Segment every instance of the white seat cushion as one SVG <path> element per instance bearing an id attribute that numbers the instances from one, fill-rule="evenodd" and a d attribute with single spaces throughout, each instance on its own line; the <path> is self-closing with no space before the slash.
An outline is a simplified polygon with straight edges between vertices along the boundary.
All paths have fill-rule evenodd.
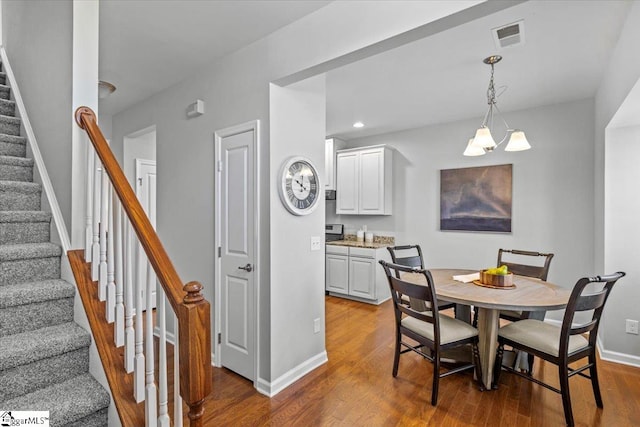
<path id="1" fill-rule="evenodd" d="M 559 347 L 561 328 L 538 320 L 531 319 L 527 319 L 511 323 L 499 329 L 499 335 L 510 340 L 555 356 L 559 356 Z M 568 350 L 569 354 L 588 346 L 588 340 L 581 335 L 572 335 L 569 340 L 569 346 Z"/>
<path id="2" fill-rule="evenodd" d="M 440 344 L 442 345 L 479 335 L 477 329 L 470 325 L 464 322 L 445 315 L 439 315 L 440 329 Z M 434 331 L 433 324 L 422 321 L 412 317 L 407 317 L 401 320 L 402 326 L 433 341 L 434 339 Z"/>

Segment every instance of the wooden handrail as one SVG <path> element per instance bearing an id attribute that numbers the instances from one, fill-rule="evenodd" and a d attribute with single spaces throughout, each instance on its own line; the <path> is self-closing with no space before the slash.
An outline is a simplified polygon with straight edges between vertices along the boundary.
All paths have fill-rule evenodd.
<path id="1" fill-rule="evenodd" d="M 183 399 L 189 407 L 189 418 L 193 427 L 202 427 L 203 403 L 205 398 L 211 393 L 212 385 L 210 313 L 210 305 L 202 295 L 202 284 L 192 281 L 184 286 L 150 221 L 107 143 L 98 125 L 95 113 L 89 107 L 79 107 L 74 114 L 77 125 L 86 131 L 121 203 L 156 275 L 178 319 L 178 335 L 180 354 L 180 391 Z"/>

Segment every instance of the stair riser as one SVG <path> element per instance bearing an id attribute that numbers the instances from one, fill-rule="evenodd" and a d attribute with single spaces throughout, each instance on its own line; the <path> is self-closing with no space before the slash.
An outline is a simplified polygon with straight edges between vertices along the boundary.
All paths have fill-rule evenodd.
<path id="1" fill-rule="evenodd" d="M 11 116 L 15 116 L 15 103 L 6 101 L 7 100 L 0 100 L 0 115 Z"/>
<path id="2" fill-rule="evenodd" d="M 0 244 L 42 243 L 50 241 L 50 222 L 12 222 L 10 223 L 0 223 Z"/>
<path id="3" fill-rule="evenodd" d="M 10 99 L 10 89 L 7 87 L 0 87 L 0 98 L 3 99 Z"/>
<path id="4" fill-rule="evenodd" d="M 26 166 L 8 165 L 0 165 L 0 180 L 14 181 L 27 182 L 33 182 L 33 166 Z"/>
<path id="5" fill-rule="evenodd" d="M 0 210 L 9 210 L 16 211 L 31 210 L 35 211 L 40 210 L 41 192 L 25 193 L 19 192 L 5 191 L 0 193 Z"/>
<path id="6" fill-rule="evenodd" d="M 1 74 L 0 77 L 0 84 L 6 85 L 6 74 Z"/>
<path id="7" fill-rule="evenodd" d="M 0 155 L 19 157 L 26 157 L 26 144 L 21 144 L 9 143 L 0 141 Z"/>
<path id="8" fill-rule="evenodd" d="M 8 307 L 0 310 L 0 337 L 13 334 L 25 332 L 72 321 L 74 312 L 74 302 L 73 298 L 65 298 L 18 306 Z"/>
<path id="9" fill-rule="evenodd" d="M 19 283 L 60 278 L 60 257 L 47 257 L 45 258 L 24 259 L 7 261 L 0 261 L 0 286 L 13 283 Z"/>
<path id="10" fill-rule="evenodd" d="M 87 347 L 31 363 L 0 371 L 0 384 L 4 385 L 0 389 L 0 402 L 15 398 L 53 384 L 63 382 L 88 371 L 89 367 L 89 360 L 88 347 Z M 17 410 L 19 408 L 11 408 Z"/>
<path id="11" fill-rule="evenodd" d="M 0 119 L 0 133 L 10 135 L 19 136 L 20 134 L 20 124 L 15 122 L 14 120 L 10 121 Z"/>

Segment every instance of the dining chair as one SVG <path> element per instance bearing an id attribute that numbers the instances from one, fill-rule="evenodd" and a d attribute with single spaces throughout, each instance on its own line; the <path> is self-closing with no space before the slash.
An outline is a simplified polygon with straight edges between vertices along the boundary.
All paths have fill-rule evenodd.
<path id="1" fill-rule="evenodd" d="M 394 309 L 396 332 L 396 341 L 392 376 L 397 377 L 400 355 L 412 351 L 431 361 L 434 365 L 434 370 L 432 383 L 431 404 L 436 407 L 438 395 L 439 379 L 458 372 L 475 369 L 477 379 L 481 377 L 481 369 L 478 348 L 478 330 L 467 323 L 439 313 L 435 316 L 433 311 L 417 311 L 414 304 L 407 306 L 401 302 L 400 295 L 406 295 L 413 301 L 422 301 L 430 307 L 436 300 L 434 282 L 429 271 L 391 263 L 380 260 L 379 262 L 383 267 L 390 286 Z M 441 374 L 441 357 L 444 350 L 471 344 L 471 351 L 472 363 L 465 363 L 453 366 Z M 424 285 L 410 283 L 400 278 L 403 272 L 424 275 Z M 419 344 L 415 345 L 403 341 L 403 337 L 410 338 Z M 480 388 L 485 389 L 481 383 Z"/>
<path id="2" fill-rule="evenodd" d="M 507 265 L 509 271 L 517 275 L 535 278 L 546 281 L 547 279 L 551 261 L 554 256 L 554 253 L 544 253 L 513 249 L 504 249 L 500 248 L 498 251 L 497 266 Z M 529 311 L 501 310 L 499 315 L 500 319 L 507 320 L 512 322 L 529 318 L 543 320 L 547 311 Z M 511 261 L 505 259 L 504 254 L 510 254 L 516 257 L 518 261 L 525 257 L 531 257 L 533 263 L 533 257 L 538 258 L 544 257 L 543 265 L 525 264 L 517 262 L 511 257 Z M 527 370 L 530 375 L 533 369 L 534 356 L 528 353 L 527 358 L 528 366 Z M 478 315 L 478 308 L 474 307 L 473 325 L 477 327 Z"/>
<path id="3" fill-rule="evenodd" d="M 414 245 L 403 245 L 386 247 L 391 257 L 392 263 L 394 264 L 417 268 L 425 269 L 425 265 L 422 251 L 420 245 L 416 244 Z M 451 308 L 455 308 L 456 304 L 448 302 L 438 301 L 438 310 L 445 310 Z M 402 298 L 402 302 L 407 302 L 407 298 Z"/>
<path id="4" fill-rule="evenodd" d="M 612 275 L 580 278 L 571 293 L 561 326 L 557 326 L 534 319 L 525 319 L 511 323 L 499 329 L 497 356 L 494 371 L 494 388 L 498 385 L 501 370 L 504 369 L 558 393 L 562 396 L 566 425 L 574 426 L 568 379 L 576 374 L 591 380 L 595 400 L 598 407 L 602 408 L 603 404 L 598 381 L 596 359 L 597 332 L 604 306 L 613 286 L 626 273 L 618 272 Z M 502 359 L 505 345 L 533 354 L 558 366 L 560 389 L 510 367 L 502 366 Z M 586 311 L 594 311 L 587 321 L 581 322 L 582 317 L 576 318 L 575 313 Z M 588 363 L 578 368 L 569 367 L 569 364 L 588 357 Z M 585 292 L 585 287 L 591 284 L 589 290 Z M 589 369 L 589 375 L 582 372 Z"/>

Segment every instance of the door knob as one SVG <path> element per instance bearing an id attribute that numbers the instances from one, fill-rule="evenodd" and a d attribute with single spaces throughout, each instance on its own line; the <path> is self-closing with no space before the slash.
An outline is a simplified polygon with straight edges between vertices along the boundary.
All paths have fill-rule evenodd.
<path id="1" fill-rule="evenodd" d="M 244 270 L 248 272 L 251 272 L 253 269 L 252 265 L 249 263 L 248 263 L 244 266 L 239 266 L 238 269 L 240 269 Z"/>

